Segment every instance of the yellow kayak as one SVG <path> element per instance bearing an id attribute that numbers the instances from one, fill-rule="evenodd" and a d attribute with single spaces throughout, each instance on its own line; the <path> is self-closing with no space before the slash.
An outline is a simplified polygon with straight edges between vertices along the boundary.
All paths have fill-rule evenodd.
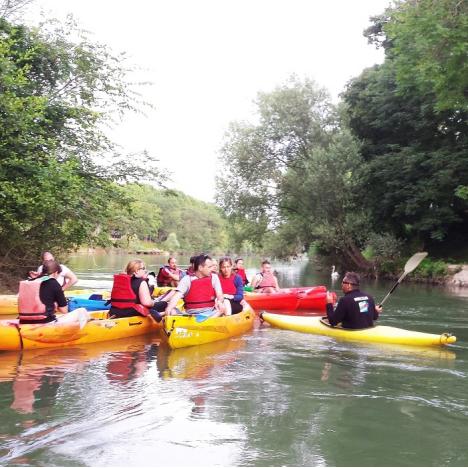
<path id="1" fill-rule="evenodd" d="M 448 333 L 444 333 L 440 335 L 419 332 L 402 329 L 394 327 L 378 325 L 368 329 L 355 330 L 345 329 L 338 327 L 332 327 L 323 323 L 321 317 L 315 316 L 298 316 L 282 315 L 265 312 L 261 314 L 261 319 L 275 327 L 279 328 L 307 333 L 322 335 L 348 340 L 394 344 L 416 346 L 437 346 L 449 344 L 456 342 L 456 337 Z"/>
<path id="2" fill-rule="evenodd" d="M 157 323 L 150 317 L 141 316 L 117 319 L 107 319 L 107 311 L 90 312 L 93 319 L 82 328 L 76 323 L 65 323 L 55 322 L 44 324 L 18 325 L 18 320 L 0 320 L 0 350 L 12 350 L 63 347 L 118 339 L 141 335 L 157 331 L 162 328 L 161 323 Z"/>
<path id="3" fill-rule="evenodd" d="M 17 295 L 9 294 L 0 295 L 0 315 L 18 315 L 18 299 Z M 98 294 L 102 296 L 102 299 L 106 300 L 110 298 L 110 291 L 106 290 L 81 289 L 65 290 L 65 296 L 69 298 L 75 297 L 82 298 L 86 296 L 90 296 L 93 294 Z M 175 288 L 167 287 L 155 287 L 153 293 L 153 297 L 159 296 Z M 179 301 L 178 306 L 179 308 L 183 307 L 183 301 Z"/>
<path id="4" fill-rule="evenodd" d="M 16 315 L 18 312 L 18 299 L 17 295 L 11 294 L 0 295 L 0 315 Z M 90 295 L 96 293 L 102 294 L 104 299 L 108 299 L 110 296 L 110 292 L 106 291 L 102 291 L 88 289 L 84 290 L 65 290 L 65 297 L 71 297 L 79 295 Z"/>
<path id="5" fill-rule="evenodd" d="M 164 329 L 170 348 L 174 349 L 203 344 L 225 339 L 234 336 L 242 334 L 252 329 L 254 322 L 255 312 L 249 307 L 241 313 L 228 316 L 209 318 L 203 322 L 198 322 L 195 320 L 196 316 L 191 316 L 175 315 L 169 316 L 164 319 Z"/>

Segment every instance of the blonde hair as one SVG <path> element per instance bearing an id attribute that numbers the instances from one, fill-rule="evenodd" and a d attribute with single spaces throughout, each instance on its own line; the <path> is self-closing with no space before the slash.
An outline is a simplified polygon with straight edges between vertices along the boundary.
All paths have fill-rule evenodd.
<path id="1" fill-rule="evenodd" d="M 144 265 L 144 261 L 143 261 L 139 259 L 135 259 L 130 261 L 129 261 L 126 267 L 126 273 L 129 275 L 131 275 L 135 273 Z"/>

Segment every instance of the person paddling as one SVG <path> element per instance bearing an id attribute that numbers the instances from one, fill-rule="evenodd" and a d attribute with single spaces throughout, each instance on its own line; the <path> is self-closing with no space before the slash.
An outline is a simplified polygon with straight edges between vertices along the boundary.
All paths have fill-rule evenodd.
<path id="1" fill-rule="evenodd" d="M 327 316 L 330 325 L 335 326 L 341 323 L 342 327 L 348 329 L 362 329 L 372 327 L 382 310 L 381 306 L 376 305 L 372 296 L 359 290 L 360 278 L 358 274 L 354 272 L 346 272 L 342 282 L 342 290 L 345 297 L 340 298 L 335 309 L 333 309 L 333 295 L 327 291 L 327 302 L 326 306 Z"/>

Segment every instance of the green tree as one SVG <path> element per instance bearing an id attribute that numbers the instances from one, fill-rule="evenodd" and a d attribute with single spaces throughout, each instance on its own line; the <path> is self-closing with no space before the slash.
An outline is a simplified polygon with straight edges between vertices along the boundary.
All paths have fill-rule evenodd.
<path id="1" fill-rule="evenodd" d="M 144 177 L 158 181 L 162 179 L 157 169 L 148 171 L 138 166 L 134 158 L 130 161 L 118 154 L 113 145 L 100 130 L 111 115 L 134 109 L 139 105 L 123 66 L 122 58 L 113 56 L 104 46 L 92 43 L 71 24 L 50 28 L 47 24 L 35 29 L 13 24 L 0 17 L 0 272 L 3 284 L 7 284 L 36 264 L 40 251 L 47 248 L 59 253 L 75 248 L 84 243 L 106 243 L 109 237 L 103 228 L 110 213 L 109 208 L 121 195 L 112 181 Z M 71 38 L 77 36 L 79 40 L 75 42 Z"/>
<path id="2" fill-rule="evenodd" d="M 415 87 L 421 95 L 434 94 L 436 111 L 451 110 L 468 110 L 467 102 L 468 84 L 468 3 L 460 0 L 405 0 L 388 9 L 380 22 L 384 34 L 387 57 L 392 60 L 395 69 L 399 92 L 404 95 L 410 95 Z"/>

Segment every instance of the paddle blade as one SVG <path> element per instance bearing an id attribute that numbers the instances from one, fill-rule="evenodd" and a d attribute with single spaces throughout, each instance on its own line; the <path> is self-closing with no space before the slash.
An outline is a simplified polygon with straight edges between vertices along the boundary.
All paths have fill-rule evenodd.
<path id="1" fill-rule="evenodd" d="M 421 262 L 428 254 L 427 252 L 419 252 L 415 254 L 406 262 L 404 269 L 404 271 L 405 275 L 411 272 L 417 268 L 417 267 Z"/>
<path id="2" fill-rule="evenodd" d="M 215 310 L 204 313 L 201 313 L 197 315 L 196 314 L 195 321 L 198 323 L 204 322 L 206 320 L 216 314 L 216 310 Z"/>

